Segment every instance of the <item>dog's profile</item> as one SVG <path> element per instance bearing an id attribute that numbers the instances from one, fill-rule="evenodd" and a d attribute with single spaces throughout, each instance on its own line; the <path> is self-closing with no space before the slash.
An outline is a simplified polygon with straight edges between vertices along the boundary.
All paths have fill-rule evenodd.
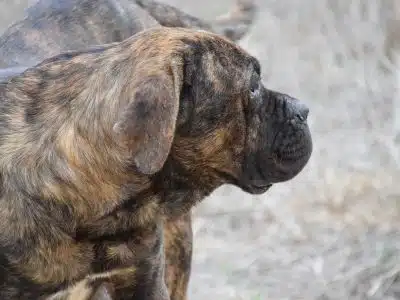
<path id="1" fill-rule="evenodd" d="M 68 50 L 76 50 L 85 49 L 94 45 L 121 41 L 138 32 L 147 29 L 161 26 L 194 28 L 211 31 L 225 36 L 234 41 L 240 40 L 248 31 L 254 20 L 256 8 L 252 0 L 237 0 L 234 7 L 226 14 L 213 21 L 206 21 L 187 14 L 173 6 L 150 0 L 39 0 L 27 10 L 26 15 L 23 19 L 18 20 L 7 29 L 0 38 L 0 65 L 8 68 L 0 70 L 0 80 L 7 80 L 7 78 L 23 72 L 26 68 L 34 65 L 49 57 Z M 181 300 L 186 299 L 186 292 L 190 276 L 192 247 L 191 217 L 189 212 L 181 215 L 167 218 L 164 223 L 164 243 L 166 264 L 165 273 L 165 278 L 172 300 Z"/>
<path id="2" fill-rule="evenodd" d="M 303 169 L 311 154 L 312 145 L 310 133 L 306 122 L 308 109 L 296 99 L 267 89 L 261 84 L 259 62 L 237 45 L 218 35 L 201 31 L 178 28 L 156 28 L 142 31 L 123 41 L 87 50 L 64 53 L 50 58 L 1 84 L 0 91 L 0 171 L 1 184 L 0 217 L 1 221 L 0 248 L 0 264 L 2 269 L 0 299 L 7 299 L 105 299 L 110 295 L 116 299 L 170 299 L 164 280 L 163 219 L 183 214 L 222 184 L 233 184 L 250 193 L 264 193 L 272 184 L 291 179 Z"/>

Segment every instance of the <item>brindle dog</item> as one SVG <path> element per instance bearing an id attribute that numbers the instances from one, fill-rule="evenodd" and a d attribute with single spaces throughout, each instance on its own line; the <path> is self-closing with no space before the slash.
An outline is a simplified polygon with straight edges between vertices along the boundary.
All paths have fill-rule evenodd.
<path id="1" fill-rule="evenodd" d="M 201 31 L 172 28 L 158 28 L 140 32 L 124 41 L 85 51 L 69 52 L 50 58 L 2 84 L 0 90 L 0 176 L 2 183 L 0 210 L 1 227 L 0 242 L 1 251 L 0 262 L 2 268 L 0 298 L 7 299 L 56 299 L 111 299 L 109 293 L 116 299 L 169 299 L 164 280 L 164 261 L 162 225 L 163 219 L 180 216 L 222 184 L 233 184 L 252 194 L 264 193 L 273 184 L 291 179 L 303 169 L 309 159 L 312 149 L 311 137 L 306 121 L 309 109 L 296 99 L 265 88 L 261 82 L 259 62 L 237 45 L 218 35 Z"/>
<path id="2" fill-rule="evenodd" d="M 38 0 L 40 1 L 28 9 L 26 17 L 10 26 L 0 38 L 0 65 L 11 68 L 0 70 L 0 80 L 4 80 L 23 71 L 28 67 L 38 63 L 48 57 L 67 50 L 78 50 L 94 45 L 120 41 L 144 29 L 159 26 L 197 28 L 222 34 L 235 41 L 243 37 L 250 28 L 255 16 L 255 6 L 252 0 L 237 0 L 236 5 L 225 15 L 212 22 L 207 22 L 189 15 L 172 6 L 149 0 Z M 166 281 L 172 300 L 186 300 L 186 293 L 190 275 L 192 247 L 191 217 L 189 213 L 166 220 L 164 226 L 164 244 L 167 264 L 166 269 Z"/>

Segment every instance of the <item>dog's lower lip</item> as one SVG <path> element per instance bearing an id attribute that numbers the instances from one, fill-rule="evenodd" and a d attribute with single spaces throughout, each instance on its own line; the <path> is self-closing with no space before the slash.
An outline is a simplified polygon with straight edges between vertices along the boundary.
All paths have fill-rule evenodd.
<path id="1" fill-rule="evenodd" d="M 272 185 L 273 184 L 259 185 L 254 184 L 250 184 L 246 186 L 245 190 L 248 192 L 255 194 L 262 194 L 266 192 Z"/>
<path id="2" fill-rule="evenodd" d="M 243 184 L 238 179 L 231 175 L 222 171 L 219 171 L 215 170 L 217 173 L 226 178 L 233 184 L 241 188 L 245 191 L 249 193 L 256 194 L 262 194 L 268 190 L 273 184 L 272 183 L 264 184 L 251 183 Z"/>
<path id="3" fill-rule="evenodd" d="M 271 187 L 273 185 L 271 184 L 268 184 L 264 185 L 253 185 L 251 186 L 257 189 L 267 189 Z"/>

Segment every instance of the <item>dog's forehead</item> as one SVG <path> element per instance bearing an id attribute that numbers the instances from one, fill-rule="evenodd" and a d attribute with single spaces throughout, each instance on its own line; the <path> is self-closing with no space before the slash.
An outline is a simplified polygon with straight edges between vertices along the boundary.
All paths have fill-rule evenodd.
<path id="1" fill-rule="evenodd" d="M 219 90 L 224 90 L 229 89 L 233 92 L 238 92 L 248 86 L 252 77 L 253 69 L 254 69 L 251 62 L 228 54 L 229 53 L 211 52 L 207 52 L 202 55 L 201 64 L 202 65 L 196 66 L 199 73 L 201 72 L 208 80 L 210 82 L 212 82 L 214 87 Z"/>
<path id="2" fill-rule="evenodd" d="M 163 27 L 161 28 L 153 28 L 142 32 L 135 35 L 132 39 L 138 41 L 142 44 L 158 45 L 157 49 L 164 52 L 187 49 L 194 50 L 189 52 L 203 53 L 208 52 L 214 52 L 217 54 L 224 56 L 232 56 L 236 61 L 251 56 L 237 44 L 222 36 L 214 33 L 202 30 L 182 28 L 177 28 Z"/>
<path id="3" fill-rule="evenodd" d="M 253 72 L 259 72 L 259 65 L 257 60 L 239 47 L 222 39 L 207 36 L 205 39 L 199 41 L 199 44 L 201 55 L 200 65 L 196 66 L 198 72 L 203 74 L 209 81 L 213 82 L 214 87 L 220 90 L 230 89 L 234 92 L 238 92 L 246 88 L 250 83 Z"/>
<path id="4" fill-rule="evenodd" d="M 250 77 L 253 71 L 259 72 L 259 64 L 257 60 L 238 45 L 223 37 L 203 30 L 194 30 L 190 31 L 179 39 L 188 47 L 190 55 L 200 57 L 201 65 L 195 66 L 201 68 L 197 71 L 205 71 L 210 77 L 214 77 L 213 80 L 216 80 L 215 76 L 219 74 L 229 73 L 234 81 L 238 76 L 244 78 L 240 82 Z"/>
<path id="5" fill-rule="evenodd" d="M 195 74 L 213 83 L 216 89 L 232 89 L 232 93 L 243 89 L 251 79 L 252 73 L 258 69 L 256 60 L 248 53 L 237 44 L 222 36 L 202 30 L 198 30 L 179 28 L 155 28 L 136 35 L 137 44 L 136 51 L 140 53 L 142 58 L 147 56 L 160 57 L 164 61 L 168 60 L 175 55 L 184 57 L 192 68 L 190 72 Z"/>
<path id="6" fill-rule="evenodd" d="M 249 56 L 249 54 L 237 44 L 226 38 L 222 36 L 203 30 L 196 30 L 193 35 L 189 34 L 186 38 L 194 37 L 193 41 L 197 42 L 197 46 L 203 48 L 202 51 L 213 52 L 220 55 L 233 55 L 232 59 L 242 59 Z"/>

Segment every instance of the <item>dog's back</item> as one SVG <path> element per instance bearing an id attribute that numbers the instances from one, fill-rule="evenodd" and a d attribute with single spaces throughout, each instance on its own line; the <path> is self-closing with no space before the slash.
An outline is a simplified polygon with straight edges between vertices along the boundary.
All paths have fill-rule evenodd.
<path id="1" fill-rule="evenodd" d="M 28 67 L 21 66 L 19 67 L 12 67 L 8 68 L 0 69 L 0 82 L 4 82 L 11 78 L 24 72 L 27 68 Z"/>
<path id="2" fill-rule="evenodd" d="M 129 0 L 40 0 L 28 9 L 25 18 L 15 23 L 7 29 L 0 38 L 0 67 L 22 65 L 31 66 L 48 57 L 67 50 L 76 50 L 86 48 L 90 45 L 98 45 L 121 41 L 142 30 L 151 27 L 160 26 L 155 20 L 133 1 Z"/>
<path id="3" fill-rule="evenodd" d="M 255 15 L 255 5 L 252 0 L 236 0 L 236 3 L 226 15 L 212 22 L 205 21 L 184 13 L 176 7 L 152 0 L 39 0 L 36 4 L 27 9 L 25 18 L 14 23 L 6 30 L 0 38 L 0 67 L 32 66 L 48 57 L 70 50 L 81 50 L 91 46 L 121 41 L 145 29 L 161 26 L 174 27 L 197 28 L 221 34 L 234 41 L 241 39 L 247 32 L 251 26 Z"/>

